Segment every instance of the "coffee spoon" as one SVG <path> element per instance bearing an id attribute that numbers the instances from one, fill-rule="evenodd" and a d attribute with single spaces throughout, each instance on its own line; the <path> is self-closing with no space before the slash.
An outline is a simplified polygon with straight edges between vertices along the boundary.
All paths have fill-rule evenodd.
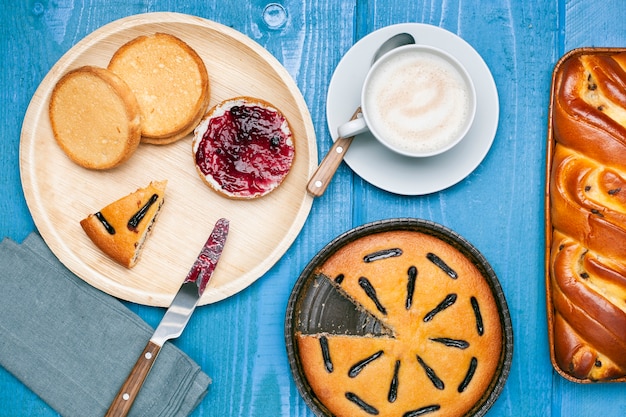
<path id="1" fill-rule="evenodd" d="M 355 136 L 349 137 L 341 137 L 337 138 L 307 184 L 307 189 L 308 193 L 315 197 L 321 196 L 325 191 L 329 183 L 342 161 Z M 407 33 L 399 33 L 390 38 L 380 46 L 374 55 L 371 64 L 372 65 L 382 56 L 391 50 L 401 46 L 415 43 L 413 36 Z M 358 107 L 350 120 L 357 118 L 361 112 L 360 107 Z"/>

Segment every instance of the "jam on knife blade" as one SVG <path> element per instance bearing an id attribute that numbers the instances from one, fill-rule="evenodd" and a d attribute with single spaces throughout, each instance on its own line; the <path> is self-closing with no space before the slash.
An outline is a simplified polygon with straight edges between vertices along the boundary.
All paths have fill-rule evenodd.
<path id="1" fill-rule="evenodd" d="M 218 262 L 219 256 L 221 254 L 229 229 L 229 220 L 222 218 L 217 221 L 213 230 L 202 250 L 188 274 L 184 283 L 193 282 L 197 283 L 199 296 L 201 297 Z"/>

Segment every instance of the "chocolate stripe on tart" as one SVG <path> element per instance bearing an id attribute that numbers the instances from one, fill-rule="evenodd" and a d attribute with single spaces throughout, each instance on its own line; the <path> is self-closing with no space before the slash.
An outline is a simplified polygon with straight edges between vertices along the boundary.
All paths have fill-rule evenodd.
<path id="1" fill-rule="evenodd" d="M 418 269 L 414 266 L 410 266 L 408 270 L 407 295 L 405 305 L 406 310 L 410 310 L 412 305 L 415 288 L 415 284 L 418 273 Z"/>
<path id="2" fill-rule="evenodd" d="M 444 382 L 438 377 L 433 369 L 428 365 L 425 362 L 418 354 L 417 356 L 417 360 L 420 365 L 424 370 L 427 376 L 433 384 L 434 387 L 440 390 L 444 390 L 445 386 Z"/>
<path id="3" fill-rule="evenodd" d="M 320 345 L 325 368 L 326 369 L 328 373 L 332 373 L 334 369 L 330 354 L 327 336 L 321 336 L 319 340 L 320 341 Z"/>
<path id="4" fill-rule="evenodd" d="M 364 290 L 366 294 L 374 303 L 376 307 L 382 314 L 386 315 L 387 313 L 386 309 L 381 303 L 377 296 L 376 291 L 369 280 L 365 277 L 361 277 L 358 281 L 360 287 Z"/>
<path id="5" fill-rule="evenodd" d="M 364 359 L 358 362 L 351 367 L 348 373 L 348 377 L 354 378 L 369 364 L 383 355 L 384 351 L 380 350 L 379 351 Z"/>
<path id="6" fill-rule="evenodd" d="M 484 328 L 482 316 L 478 302 L 476 298 L 472 296 L 470 300 L 475 317 L 476 322 L 476 326 L 478 334 L 481 336 L 484 334 Z"/>
<path id="7" fill-rule="evenodd" d="M 461 349 L 465 349 L 469 347 L 469 343 L 467 341 L 458 339 L 446 338 L 430 338 L 429 340 L 439 343 L 440 343 L 448 347 L 456 348 Z"/>
<path id="8" fill-rule="evenodd" d="M 395 402 L 397 398 L 398 387 L 399 379 L 398 375 L 401 362 L 400 360 L 396 360 L 394 369 L 394 373 L 390 384 L 390 387 L 388 395 L 388 401 L 391 403 Z"/>
<path id="9" fill-rule="evenodd" d="M 436 404 L 427 406 L 411 411 L 404 413 L 402 417 L 416 417 L 428 414 L 437 411 L 441 408 L 439 404 Z"/>
<path id="10" fill-rule="evenodd" d="M 456 302 L 457 295 L 453 293 L 447 295 L 434 309 L 427 313 L 423 319 L 424 322 L 428 322 L 433 319 L 435 315 L 446 309 L 451 306 Z"/>
<path id="11" fill-rule="evenodd" d="M 96 214 L 95 212 L 95 217 L 100 221 L 110 235 L 115 235 L 116 233 L 115 229 L 114 228 L 106 219 L 102 214 L 101 212 L 97 212 Z"/>
<path id="12" fill-rule="evenodd" d="M 390 248 L 392 249 L 387 249 L 374 252 L 363 257 L 363 262 L 368 263 L 388 258 L 401 256 L 403 252 L 400 248 Z"/>
<path id="13" fill-rule="evenodd" d="M 374 407 L 368 404 L 355 394 L 351 392 L 346 392 L 345 396 L 349 400 L 358 406 L 365 412 L 371 415 L 378 415 L 379 411 Z"/>
<path id="14" fill-rule="evenodd" d="M 453 279 L 457 279 L 458 277 L 457 273 L 450 267 L 440 258 L 436 255 L 432 253 L 428 253 L 426 256 L 428 260 L 429 260 L 435 265 L 438 267 L 451 278 Z"/>
<path id="15" fill-rule="evenodd" d="M 472 357 L 466 374 L 465 377 L 461 383 L 458 387 L 458 392 L 461 393 L 465 390 L 471 381 L 473 377 L 477 367 L 478 362 L 476 357 Z"/>
<path id="16" fill-rule="evenodd" d="M 133 231 L 136 230 L 139 224 L 145 217 L 148 211 L 153 204 L 158 200 L 158 194 L 153 194 L 146 204 L 135 214 L 131 218 L 128 222 L 127 226 L 129 230 Z"/>

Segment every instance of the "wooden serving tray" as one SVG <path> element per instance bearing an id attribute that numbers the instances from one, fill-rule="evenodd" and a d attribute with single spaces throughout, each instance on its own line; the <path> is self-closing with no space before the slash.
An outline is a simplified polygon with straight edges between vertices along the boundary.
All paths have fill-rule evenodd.
<path id="1" fill-rule="evenodd" d="M 555 354 L 554 322 L 555 314 L 551 276 L 551 251 L 553 236 L 553 230 L 551 214 L 551 186 L 553 162 L 556 144 L 554 129 L 554 114 L 556 91 L 556 80 L 564 64 L 569 60 L 585 55 L 614 54 L 626 52 L 625 48 L 600 48 L 586 47 L 572 50 L 564 55 L 556 64 L 553 71 L 550 98 L 547 135 L 546 160 L 546 185 L 544 198 L 545 228 L 545 278 L 549 343 L 551 363 L 556 372 L 564 378 L 572 382 L 585 384 L 597 382 L 590 379 L 579 379 L 566 372 L 558 365 Z M 626 376 L 615 379 L 601 381 L 604 382 L 626 382 Z"/>
<path id="2" fill-rule="evenodd" d="M 116 297 L 145 305 L 168 306 L 219 217 L 230 219 L 231 229 L 220 263 L 200 303 L 205 304 L 221 300 L 245 288 L 269 270 L 294 242 L 309 214 L 313 199 L 307 194 L 306 184 L 317 165 L 317 148 L 314 129 L 305 101 L 289 73 L 269 52 L 246 36 L 226 26 L 197 17 L 175 13 L 147 13 L 117 20 L 93 32 L 70 49 L 53 67 L 35 92 L 24 119 L 20 148 L 20 165 L 23 188 L 27 203 L 39 232 L 55 254 L 67 267 L 88 283 Z M 285 114 L 293 131 L 296 145 L 296 157 L 291 171 L 281 186 L 267 196 L 251 201 L 230 200 L 215 193 L 204 184 L 196 172 L 192 155 L 191 135 L 171 145 L 161 146 L 142 144 L 130 160 L 118 167 L 107 171 L 91 171 L 73 164 L 60 149 L 53 138 L 48 115 L 48 104 L 51 92 L 58 79 L 69 70 L 84 65 L 106 66 L 113 53 L 122 45 L 136 36 L 164 31 L 179 37 L 195 49 L 204 61 L 209 74 L 212 106 L 225 99 L 243 95 L 260 98 L 270 102 Z M 168 179 L 164 207 L 138 265 L 128 270 L 116 264 L 100 252 L 87 237 L 79 225 L 80 220 L 111 202 L 153 181 Z"/>

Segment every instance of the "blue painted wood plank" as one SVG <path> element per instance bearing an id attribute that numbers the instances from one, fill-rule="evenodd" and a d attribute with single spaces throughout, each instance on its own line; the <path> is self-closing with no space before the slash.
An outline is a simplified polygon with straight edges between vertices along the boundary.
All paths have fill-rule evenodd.
<path id="1" fill-rule="evenodd" d="M 351 1 L 279 1 L 287 14 L 283 25 L 279 15 L 264 21 L 263 12 L 270 1 L 253 0 L 246 2 L 190 1 L 182 3 L 171 0 L 112 2 L 96 0 L 31 1 L 0 4 L 0 53 L 4 69 L 0 75 L 0 111 L 4 122 L 0 126 L 0 234 L 20 240 L 34 228 L 21 191 L 18 160 L 20 125 L 32 94 L 49 69 L 73 45 L 89 33 L 110 21 L 133 14 L 156 11 L 175 11 L 205 17 L 235 28 L 260 43 L 279 59 L 297 83 L 309 107 L 318 138 L 320 159 L 332 144 L 326 121 L 326 95 L 332 73 L 343 55 L 355 42 L 374 30 L 394 23 L 419 22 L 440 26 L 465 38 L 481 55 L 493 73 L 500 97 L 500 122 L 494 145 L 481 165 L 462 182 L 437 194 L 415 197 L 397 196 L 370 186 L 343 164 L 325 195 L 316 200 L 304 228 L 284 257 L 260 281 L 228 300 L 198 309 L 185 333 L 175 342 L 214 379 L 213 386 L 193 416 L 313 416 L 298 394 L 290 374 L 284 344 L 283 325 L 287 299 L 296 278 L 316 252 L 337 235 L 363 223 L 384 218 L 409 216 L 429 219 L 448 226 L 470 240 L 489 260 L 501 280 L 511 311 L 515 335 L 514 362 L 507 385 L 488 416 L 590 416 L 599 412 L 608 417 L 626 415 L 625 385 L 582 385 L 566 382 L 552 371 L 548 356 L 543 269 L 543 204 L 545 144 L 550 77 L 553 65 L 564 51 L 581 46 L 626 46 L 626 11 L 619 0 L 591 3 L 583 0 L 508 2 L 495 1 L 469 2 L 463 0 L 420 2 L 405 0 Z M 55 416 L 55 412 L 0 368 L 0 415 L 23 416 Z M 164 310 L 127 303 L 129 307 L 154 327 Z"/>

